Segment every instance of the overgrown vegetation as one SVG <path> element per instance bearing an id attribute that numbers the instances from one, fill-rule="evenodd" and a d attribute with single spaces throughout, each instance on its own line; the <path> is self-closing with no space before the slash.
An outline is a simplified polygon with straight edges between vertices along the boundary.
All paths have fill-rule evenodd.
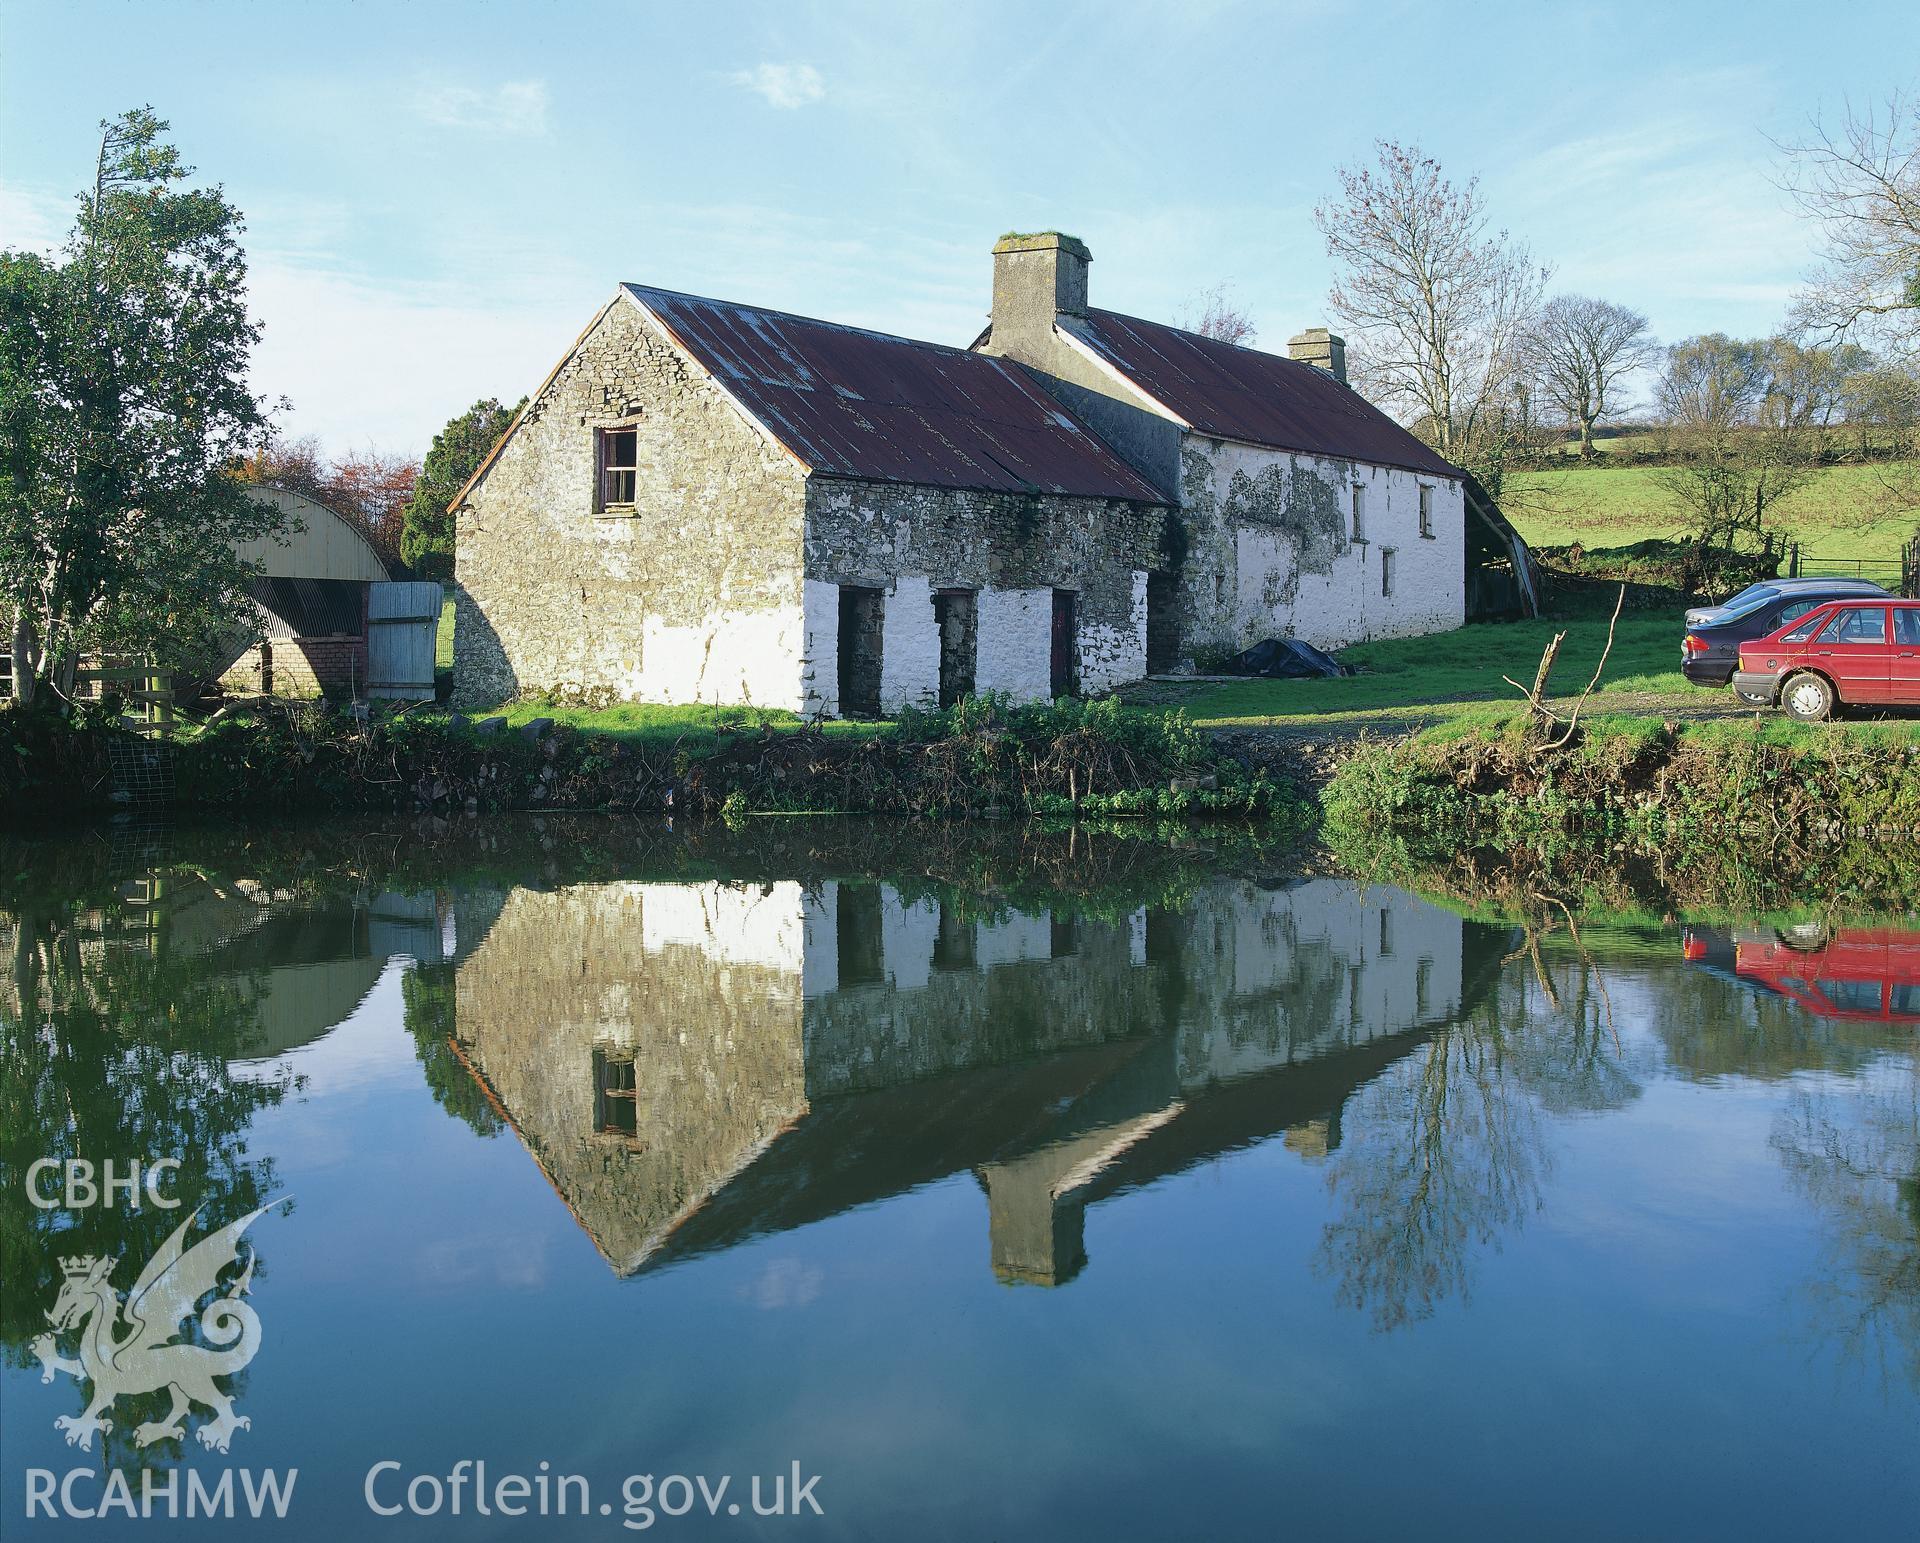
<path id="1" fill-rule="evenodd" d="M 490 732 L 458 716 L 414 711 L 360 722 L 319 704 L 275 706 L 221 721 L 170 747 L 177 802 L 189 808 L 311 811 L 585 809 L 737 817 L 760 812 L 846 812 L 941 816 L 1091 814 L 1118 818 L 1271 815 L 1299 809 L 1287 789 L 1217 750 L 1183 715 L 1136 711 L 1112 701 L 1014 706 L 990 696 L 941 712 L 908 712 L 895 725 L 819 727 L 737 720 L 696 710 L 635 708 L 630 732 L 583 732 L 562 724 L 509 726 Z M 111 807 L 110 744 L 120 732 L 104 714 L 89 713 L 70 725 L 18 711 L 0 714 L 0 805 L 16 820 Z"/>
<path id="2" fill-rule="evenodd" d="M 1524 844 L 1545 832 L 1578 832 L 1589 838 L 1635 834 L 1662 841 L 1736 839 L 1770 844 L 1841 832 L 1920 833 L 1920 740 L 1907 724 L 1858 725 L 1844 731 L 1772 718 L 1693 723 L 1602 716 L 1586 720 L 1563 750 L 1544 751 L 1537 727 L 1517 715 L 1500 722 L 1455 723 L 1353 756 L 1335 774 L 1321 800 L 1334 842 L 1352 849 L 1395 838 L 1415 857 L 1439 855 L 1482 844 Z"/>

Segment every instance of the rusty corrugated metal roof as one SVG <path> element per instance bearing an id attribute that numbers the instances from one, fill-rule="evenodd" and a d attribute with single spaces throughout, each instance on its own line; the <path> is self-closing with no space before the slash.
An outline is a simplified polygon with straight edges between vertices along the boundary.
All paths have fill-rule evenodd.
<path id="1" fill-rule="evenodd" d="M 798 459 L 821 475 L 1011 493 L 1040 492 L 1161 504 L 1162 496 L 1076 417 L 1066 412 L 1013 363 L 962 350 L 799 316 L 628 283 L 622 288 Z"/>
<path id="2" fill-rule="evenodd" d="M 1096 351 L 1109 364 L 1200 433 L 1254 445 L 1348 459 L 1458 478 L 1464 473 L 1355 392 L 1317 366 L 1215 340 L 1166 325 L 1090 308 L 1083 317 L 1062 317 L 1059 324 Z"/>

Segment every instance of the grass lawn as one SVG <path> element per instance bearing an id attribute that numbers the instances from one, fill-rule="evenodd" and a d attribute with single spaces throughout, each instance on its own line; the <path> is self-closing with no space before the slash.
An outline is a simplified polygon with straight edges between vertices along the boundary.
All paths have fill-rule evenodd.
<path id="1" fill-rule="evenodd" d="M 1508 715 L 1522 696 L 1501 680 L 1502 674 L 1530 684 L 1542 651 L 1555 631 L 1567 631 L 1552 679 L 1551 694 L 1564 704 L 1585 688 L 1605 648 L 1607 618 L 1591 613 L 1575 617 L 1475 624 L 1447 634 L 1353 645 L 1338 655 L 1364 672 L 1343 679 L 1253 680 L 1221 685 L 1189 702 L 1187 710 L 1201 727 L 1271 727 L 1329 732 L 1484 721 Z M 1729 724 L 1751 722 L 1726 689 L 1699 688 L 1688 683 L 1677 669 L 1681 628 L 1678 615 L 1661 611 L 1623 614 L 1605 672 L 1585 711 L 1614 718 L 1727 715 Z M 1848 732 L 1866 731 L 1920 741 L 1920 717 L 1844 725 Z M 1829 731 L 1822 725 L 1804 726 L 1770 713 L 1769 734 L 1804 737 Z"/>
<path id="2" fill-rule="evenodd" d="M 1614 469 L 1579 467 L 1517 474 L 1510 478 L 1501 505 L 1529 542 L 1539 546 L 1567 545 L 1579 540 L 1590 546 L 1617 546 L 1652 537 L 1672 536 L 1683 532 L 1686 521 L 1673 497 L 1660 484 L 1661 468 L 1639 466 Z M 1880 520 L 1867 519 L 1886 467 L 1864 465 L 1826 467 L 1781 507 L 1778 527 L 1788 538 L 1800 540 L 1806 553 L 1817 557 L 1898 560 L 1903 544 L 1913 537 L 1916 516 L 1911 513 Z"/>
<path id="3" fill-rule="evenodd" d="M 536 701 L 521 701 L 469 714 L 475 719 L 498 714 L 515 727 L 537 717 L 548 717 L 561 724 L 638 743 L 680 744 L 693 752 L 712 745 L 723 731 L 796 730 L 803 721 L 793 713 L 768 709 L 691 704 L 675 706 L 641 703 L 620 703 L 598 709 L 546 705 Z M 873 734 L 885 725 L 876 722 L 831 720 L 821 725 L 825 733 L 856 735 Z"/>
<path id="4" fill-rule="evenodd" d="M 1530 684 L 1542 651 L 1556 631 L 1567 631 L 1552 680 L 1555 694 L 1575 694 L 1587 684 L 1606 644 L 1607 617 L 1587 615 L 1572 619 L 1476 624 L 1442 635 L 1356 644 L 1339 654 L 1363 673 L 1344 679 L 1251 680 L 1223 685 L 1193 701 L 1188 711 L 1202 725 L 1253 724 L 1272 721 L 1376 716 L 1426 718 L 1455 716 L 1477 704 L 1518 702 L 1520 696 L 1500 679 L 1503 674 Z M 1681 630 L 1678 617 L 1661 612 L 1623 614 L 1599 694 L 1640 711 L 1661 711 L 1666 703 L 1698 709 L 1719 695 L 1689 685 L 1677 670 Z"/>

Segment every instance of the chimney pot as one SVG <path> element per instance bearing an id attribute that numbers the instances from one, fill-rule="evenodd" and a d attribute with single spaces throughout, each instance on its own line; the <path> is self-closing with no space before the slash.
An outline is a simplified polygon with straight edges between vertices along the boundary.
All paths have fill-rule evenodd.
<path id="1" fill-rule="evenodd" d="M 1347 381 L 1344 339 L 1331 333 L 1326 327 L 1308 329 L 1290 339 L 1288 346 L 1290 358 L 1327 371 L 1344 385 Z"/>

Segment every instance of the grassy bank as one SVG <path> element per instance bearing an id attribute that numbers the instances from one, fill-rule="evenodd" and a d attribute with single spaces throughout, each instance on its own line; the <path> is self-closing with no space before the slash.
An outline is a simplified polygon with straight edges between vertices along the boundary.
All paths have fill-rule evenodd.
<path id="1" fill-rule="evenodd" d="M 275 708 L 213 724 L 165 748 L 177 808 L 225 811 L 582 810 L 734 817 L 755 813 L 867 813 L 945 817 L 1027 815 L 1185 818 L 1290 815 L 1302 808 L 1291 790 L 1220 751 L 1182 715 L 1134 711 L 1114 701 L 1016 707 L 986 699 L 940 713 L 904 712 L 894 724 L 808 727 L 759 715 L 746 724 L 709 710 L 636 709 L 606 732 L 528 722 L 487 731 L 460 716 L 418 711 L 362 723 L 318 705 Z M 0 711 L 0 817 L 15 825 L 115 808 L 115 754 L 142 747 L 96 716 L 65 724 L 42 714 Z"/>
<path id="2" fill-rule="evenodd" d="M 1322 805 L 1334 842 L 1356 849 L 1391 839 L 1415 854 L 1444 854 L 1479 844 L 1525 844 L 1552 832 L 1579 832 L 1588 837 L 1632 833 L 1670 843 L 1799 842 L 1837 834 L 1920 834 L 1920 736 L 1909 723 L 1859 724 L 1839 729 L 1769 718 L 1690 723 L 1602 715 L 1585 722 L 1565 749 L 1548 749 L 1524 718 L 1448 724 L 1393 743 L 1367 744 L 1340 767 L 1322 793 Z"/>

